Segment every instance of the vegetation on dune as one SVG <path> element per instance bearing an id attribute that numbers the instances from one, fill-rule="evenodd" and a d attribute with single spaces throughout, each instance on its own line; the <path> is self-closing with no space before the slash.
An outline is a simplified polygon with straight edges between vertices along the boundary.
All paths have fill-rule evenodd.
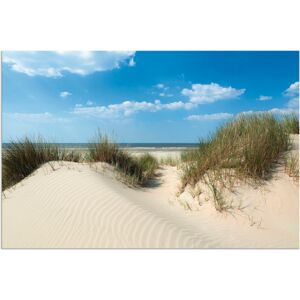
<path id="1" fill-rule="evenodd" d="M 134 185 L 143 185 L 150 179 L 154 177 L 156 169 L 158 168 L 158 163 L 156 159 L 148 153 L 138 157 L 135 157 L 126 152 L 122 150 L 114 143 L 110 141 L 106 135 L 97 134 L 96 142 L 89 144 L 89 157 L 92 162 L 105 162 L 116 167 L 117 170 L 123 175 L 127 183 Z"/>
<path id="2" fill-rule="evenodd" d="M 299 134 L 299 119 L 295 112 L 291 114 L 283 116 L 282 122 L 284 127 L 285 127 L 286 131 L 290 134 Z"/>
<path id="3" fill-rule="evenodd" d="M 182 184 L 182 191 L 188 185 L 194 188 L 199 181 L 206 183 L 213 187 L 213 195 L 216 201 L 216 209 L 221 210 L 225 207 L 224 203 L 220 203 L 219 199 L 221 199 L 220 193 L 216 190 L 216 186 L 225 186 L 225 183 L 229 181 L 232 186 L 232 177 L 239 180 L 251 179 L 255 181 L 265 179 L 270 172 L 274 164 L 289 147 L 289 135 L 291 126 L 286 124 L 295 124 L 294 116 L 285 117 L 282 121 L 276 118 L 271 114 L 267 113 L 259 113 L 261 114 L 242 115 L 220 127 L 215 134 L 205 140 L 201 141 L 197 149 L 183 152 L 181 158 L 183 162 L 181 166 L 183 173 L 181 180 Z M 207 181 L 206 176 L 211 173 L 215 174 Z"/>
<path id="4" fill-rule="evenodd" d="M 300 179 L 299 178 L 299 159 L 297 154 L 296 153 L 292 154 L 294 153 L 290 154 L 285 158 L 284 163 L 286 173 L 291 177 L 292 177 L 296 180 Z"/>
<path id="5" fill-rule="evenodd" d="M 43 164 L 47 162 L 60 160 L 69 161 L 74 161 L 78 162 L 80 159 L 80 155 L 72 151 L 68 152 L 60 150 L 58 146 L 48 143 L 41 138 L 36 139 L 36 140 L 26 137 L 16 141 L 12 141 L 3 152 L 2 165 L 2 190 L 12 186 L 20 181 L 30 174 Z"/>
<path id="6" fill-rule="evenodd" d="M 172 156 L 167 156 L 169 157 L 161 158 L 159 162 L 162 165 L 174 166 L 178 166 L 180 163 L 180 159 L 171 157 Z"/>

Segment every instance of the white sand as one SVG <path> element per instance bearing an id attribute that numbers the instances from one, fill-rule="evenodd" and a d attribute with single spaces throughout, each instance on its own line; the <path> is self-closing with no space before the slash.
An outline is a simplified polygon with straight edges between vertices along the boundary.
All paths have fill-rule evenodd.
<path id="1" fill-rule="evenodd" d="M 257 189 L 245 185 L 240 187 L 235 194 L 230 194 L 226 197 L 237 198 L 249 206 L 241 211 L 234 211 L 233 214 L 217 212 L 211 201 L 204 201 L 197 212 L 186 210 L 179 203 L 183 196 L 178 200 L 176 196 L 179 183 L 179 171 L 174 167 L 165 167 L 160 170 L 161 175 L 151 188 L 132 189 L 119 182 L 110 168 L 103 164 L 96 164 L 91 167 L 87 164 L 65 163 L 53 163 L 55 171 L 47 164 L 40 168 L 35 173 L 4 193 L 2 209 L 3 223 L 2 247 L 7 248 L 241 248 L 297 248 L 299 241 L 299 208 L 298 203 L 299 189 L 298 184 L 281 171 L 264 186 Z"/>

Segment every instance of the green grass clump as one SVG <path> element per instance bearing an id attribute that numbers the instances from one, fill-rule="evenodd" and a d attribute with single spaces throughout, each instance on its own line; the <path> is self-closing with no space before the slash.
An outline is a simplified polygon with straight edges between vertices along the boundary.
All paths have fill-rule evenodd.
<path id="1" fill-rule="evenodd" d="M 294 153 L 290 154 L 285 158 L 284 164 L 286 173 L 291 177 L 295 178 L 296 180 L 299 179 L 299 159 L 297 154 L 296 153 L 292 154 Z"/>
<path id="2" fill-rule="evenodd" d="M 89 149 L 89 156 L 91 161 L 96 162 L 105 162 L 116 167 L 119 172 L 124 175 L 126 182 L 132 185 L 143 185 L 150 179 L 155 176 L 155 172 L 158 167 L 158 163 L 156 159 L 149 154 L 145 154 L 139 157 L 134 157 L 128 153 L 122 150 L 114 143 L 110 141 L 106 135 L 97 134 L 96 142 L 90 144 Z"/>
<path id="3" fill-rule="evenodd" d="M 180 159 L 174 158 L 170 156 L 163 158 L 160 159 L 159 163 L 162 165 L 174 166 L 178 166 L 180 163 Z"/>
<path id="4" fill-rule="evenodd" d="M 256 180 L 265 179 L 271 170 L 273 163 L 279 159 L 283 152 L 287 150 L 289 146 L 289 136 L 285 126 L 282 122 L 269 113 L 259 113 L 261 114 L 242 115 L 220 127 L 215 134 L 200 143 L 197 149 L 184 152 L 181 158 L 183 162 L 182 167 L 183 171 L 182 182 L 182 189 L 189 185 L 194 186 L 201 180 L 203 181 L 204 176 L 209 171 L 222 173 L 222 170 L 235 170 L 229 173 L 239 179 L 246 179 L 248 178 Z"/>
<path id="5" fill-rule="evenodd" d="M 293 113 L 289 115 L 285 115 L 282 120 L 283 125 L 289 134 L 299 134 L 299 119 L 296 113 Z"/>
<path id="6" fill-rule="evenodd" d="M 2 186 L 3 190 L 7 189 L 20 181 L 29 175 L 43 164 L 47 162 L 60 160 L 75 161 L 79 161 L 80 156 L 72 152 L 60 151 L 59 147 L 55 145 L 45 142 L 41 137 L 35 140 L 25 137 L 25 138 L 9 143 L 3 152 L 2 165 L 2 172 L 3 177 L 2 182 Z"/>
<path id="7" fill-rule="evenodd" d="M 138 164 L 141 166 L 142 170 L 143 173 L 146 178 L 150 178 L 154 177 L 156 171 L 159 166 L 157 159 L 148 153 L 146 153 L 137 158 Z"/>

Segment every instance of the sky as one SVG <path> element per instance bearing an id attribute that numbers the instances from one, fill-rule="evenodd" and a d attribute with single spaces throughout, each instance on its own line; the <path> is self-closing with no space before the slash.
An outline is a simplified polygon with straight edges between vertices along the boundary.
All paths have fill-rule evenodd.
<path id="1" fill-rule="evenodd" d="M 43 52 L 2 52 L 2 141 L 6 142 L 26 136 L 34 137 L 41 135 L 52 142 L 69 143 L 82 143 L 91 141 L 98 130 L 112 137 L 116 142 L 131 143 L 193 143 L 213 132 L 221 125 L 242 113 L 269 111 L 279 116 L 299 110 L 299 52 L 275 51 L 248 52 L 244 51 L 162 51 L 86 52 Z"/>

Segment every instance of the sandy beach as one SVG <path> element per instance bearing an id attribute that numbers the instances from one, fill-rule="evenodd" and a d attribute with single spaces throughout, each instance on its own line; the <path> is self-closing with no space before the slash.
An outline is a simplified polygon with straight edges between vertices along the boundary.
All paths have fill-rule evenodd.
<path id="1" fill-rule="evenodd" d="M 180 182 L 180 171 L 177 167 L 165 166 L 160 167 L 158 177 L 146 188 L 131 188 L 122 183 L 111 166 L 104 163 L 51 162 L 44 165 L 31 175 L 3 193 L 2 212 L 2 247 L 7 248 L 297 248 L 299 244 L 298 236 L 299 218 L 299 188 L 296 182 L 279 168 L 275 176 L 264 185 L 256 188 L 243 184 L 235 192 L 225 195 L 230 199 L 242 201 L 244 208 L 222 213 L 217 212 L 211 201 L 204 201 L 192 210 L 185 209 L 182 202 L 191 200 L 189 193 L 184 193 L 178 197 L 178 189 Z M 154 151 L 157 157 L 179 156 L 179 151 Z M 299 139 L 295 135 L 293 151 L 298 151 Z"/>

